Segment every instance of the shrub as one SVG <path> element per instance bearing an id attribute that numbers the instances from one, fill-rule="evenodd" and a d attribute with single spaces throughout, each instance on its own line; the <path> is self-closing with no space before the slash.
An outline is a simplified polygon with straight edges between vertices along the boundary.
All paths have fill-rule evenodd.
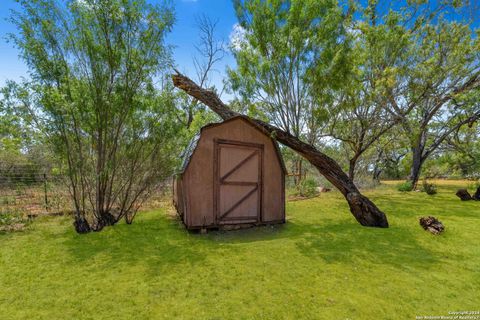
<path id="1" fill-rule="evenodd" d="M 15 231 L 19 231 L 23 229 L 26 223 L 23 218 L 21 214 L 17 212 L 11 212 L 7 213 L 0 213 L 0 232 Z"/>
<path id="2" fill-rule="evenodd" d="M 477 188 L 480 188 L 480 180 L 477 181 L 469 184 L 469 188 L 474 189 L 472 190 L 477 190 Z"/>
<path id="3" fill-rule="evenodd" d="M 317 195 L 318 193 L 317 187 L 318 187 L 316 180 L 312 178 L 308 178 L 303 180 L 296 186 L 297 192 L 297 194 L 304 197 L 311 197 Z"/>
<path id="4" fill-rule="evenodd" d="M 403 192 L 408 192 L 413 190 L 413 186 L 411 182 L 409 181 L 405 181 L 407 182 L 402 183 L 397 186 L 397 190 Z"/>
<path id="5" fill-rule="evenodd" d="M 437 188 L 435 184 L 431 183 L 428 183 L 425 179 L 423 182 L 422 191 L 426 192 L 429 195 L 433 195 L 437 193 Z"/>

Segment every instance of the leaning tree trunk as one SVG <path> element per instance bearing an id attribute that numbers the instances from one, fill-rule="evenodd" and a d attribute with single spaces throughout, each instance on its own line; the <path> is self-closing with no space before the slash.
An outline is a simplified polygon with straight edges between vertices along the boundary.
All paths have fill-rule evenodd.
<path id="1" fill-rule="evenodd" d="M 385 214 L 376 207 L 374 203 L 360 193 L 352 181 L 342 170 L 338 164 L 332 159 L 318 150 L 313 146 L 302 141 L 296 137 L 276 127 L 262 121 L 244 116 L 229 109 L 229 107 L 222 102 L 214 92 L 206 90 L 200 87 L 187 77 L 177 72 L 177 74 L 172 76 L 174 85 L 200 101 L 206 105 L 224 120 L 237 116 L 242 116 L 248 120 L 263 132 L 268 135 L 274 138 L 278 141 L 294 150 L 306 159 L 329 181 L 343 194 L 349 204 L 350 210 L 353 215 L 360 224 L 364 226 L 381 227 L 388 227 L 388 222 Z"/>

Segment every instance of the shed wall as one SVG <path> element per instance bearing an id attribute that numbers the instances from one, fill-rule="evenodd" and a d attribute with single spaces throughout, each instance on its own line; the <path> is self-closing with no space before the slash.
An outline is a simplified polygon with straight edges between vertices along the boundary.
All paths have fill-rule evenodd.
<path id="1" fill-rule="evenodd" d="M 270 138 L 254 128 L 244 120 L 240 118 L 218 125 L 203 129 L 197 146 L 183 175 L 182 187 L 183 195 L 177 194 L 185 199 L 184 222 L 190 228 L 213 225 L 215 224 L 214 209 L 214 139 L 221 139 L 264 144 L 263 178 L 262 222 L 283 222 L 285 217 L 284 206 L 284 174 L 273 143 Z"/>
<path id="2" fill-rule="evenodd" d="M 185 213 L 184 206 L 184 201 L 185 201 L 183 193 L 183 189 L 181 177 L 180 175 L 173 180 L 173 202 L 176 209 L 183 221 L 184 217 L 184 211 Z"/>

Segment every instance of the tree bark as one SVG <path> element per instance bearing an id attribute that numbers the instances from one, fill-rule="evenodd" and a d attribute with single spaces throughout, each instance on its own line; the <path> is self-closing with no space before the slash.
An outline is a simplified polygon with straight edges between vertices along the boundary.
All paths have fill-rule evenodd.
<path id="1" fill-rule="evenodd" d="M 479 186 L 473 196 L 473 199 L 479 201 L 480 201 L 480 188 Z"/>
<path id="2" fill-rule="evenodd" d="M 422 227 L 433 234 L 437 235 L 441 233 L 445 230 L 444 226 L 439 220 L 432 216 L 427 216 L 429 217 L 423 217 L 419 219 L 419 222 Z"/>
<path id="3" fill-rule="evenodd" d="M 410 181 L 412 185 L 412 190 L 415 190 L 417 186 L 421 171 L 422 166 L 424 162 L 424 160 L 422 152 L 423 148 L 417 146 L 417 147 L 412 148 L 412 164 L 408 181 Z"/>
<path id="4" fill-rule="evenodd" d="M 300 156 L 299 158 L 294 160 L 295 167 L 294 178 L 294 182 L 297 187 L 304 179 L 304 172 L 302 164 L 303 164 L 302 160 L 303 160 Z"/>
<path id="5" fill-rule="evenodd" d="M 456 196 L 457 196 L 463 201 L 467 201 L 472 200 L 474 199 L 466 189 L 460 189 L 456 192 Z"/>
<path id="6" fill-rule="evenodd" d="M 82 216 L 75 216 L 74 225 L 74 227 L 77 233 L 82 234 L 87 233 L 92 231 L 92 230 L 87 220 Z"/>
<path id="7" fill-rule="evenodd" d="M 355 171 L 357 162 L 360 155 L 358 154 L 354 155 L 349 161 L 349 167 L 348 176 L 351 181 L 354 181 L 355 175 Z"/>
<path id="8" fill-rule="evenodd" d="M 313 146 L 302 141 L 296 137 L 288 133 L 260 120 L 247 117 L 231 110 L 227 105 L 222 102 L 214 92 L 206 90 L 200 87 L 187 77 L 178 72 L 172 76 L 173 82 L 175 86 L 203 103 L 225 120 L 237 116 L 242 116 L 254 125 L 261 131 L 294 150 L 306 159 L 330 182 L 343 194 L 349 205 L 351 213 L 361 225 L 375 227 L 388 227 L 388 222 L 385 214 L 376 207 L 374 203 L 360 193 L 350 178 L 345 174 L 337 163 L 332 159 L 318 150 Z"/>

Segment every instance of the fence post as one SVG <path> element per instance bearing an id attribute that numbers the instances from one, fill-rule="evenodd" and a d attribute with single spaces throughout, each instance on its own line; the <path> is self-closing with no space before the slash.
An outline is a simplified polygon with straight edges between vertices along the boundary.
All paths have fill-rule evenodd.
<path id="1" fill-rule="evenodd" d="M 46 173 L 43 174 L 44 180 L 44 192 L 45 208 L 47 212 L 49 210 L 48 206 L 48 202 L 47 187 L 47 178 Z"/>

